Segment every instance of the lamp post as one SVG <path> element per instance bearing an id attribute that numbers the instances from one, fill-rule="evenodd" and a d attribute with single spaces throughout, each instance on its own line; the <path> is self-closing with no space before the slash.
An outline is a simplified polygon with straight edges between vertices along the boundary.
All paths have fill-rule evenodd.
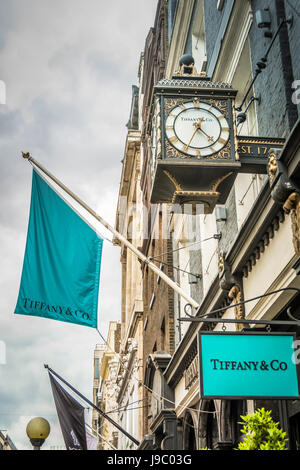
<path id="1" fill-rule="evenodd" d="M 29 437 L 30 441 L 33 446 L 33 450 L 40 450 L 40 448 L 50 433 L 50 426 L 47 420 L 43 418 L 38 417 L 33 419 L 27 424 L 26 431 L 28 437 Z"/>

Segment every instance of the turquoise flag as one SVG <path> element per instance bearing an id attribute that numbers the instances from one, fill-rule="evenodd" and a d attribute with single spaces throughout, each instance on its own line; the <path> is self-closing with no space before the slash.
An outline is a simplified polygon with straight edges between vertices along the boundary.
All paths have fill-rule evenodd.
<path id="1" fill-rule="evenodd" d="M 15 313 L 25 315 L 36 316 L 97 328 L 98 292 L 103 241 L 61 197 L 33 169 L 31 203 L 26 246 L 19 294 Z"/>

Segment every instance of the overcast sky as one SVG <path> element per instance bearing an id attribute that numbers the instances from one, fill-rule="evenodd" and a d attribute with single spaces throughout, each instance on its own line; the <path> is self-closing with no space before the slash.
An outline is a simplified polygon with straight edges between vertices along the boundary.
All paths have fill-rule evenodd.
<path id="1" fill-rule="evenodd" d="M 0 247 L 1 270 L 0 283 L 0 345 L 6 345 L 6 364 L 0 364 L 0 430 L 6 430 L 19 450 L 31 447 L 25 432 L 27 423 L 32 417 L 41 416 L 49 420 L 52 429 L 44 448 L 63 445 L 47 373 L 43 366 L 45 362 L 91 399 L 93 382 L 93 352 L 96 343 L 102 343 L 95 329 L 45 319 L 13 315 L 17 298 L 25 248 L 31 188 L 32 167 L 21 158 L 21 151 L 27 151 L 60 179 L 109 222 L 114 225 L 121 170 L 131 99 L 131 85 L 136 84 L 140 54 L 144 47 L 146 35 L 154 22 L 157 0 L 0 0 L 0 80 L 5 82 L 7 91 L 6 104 L 0 104 L 0 140 L 1 176 Z M 99 329 L 106 335 L 109 320 L 120 320 L 120 249 L 104 242 L 99 298 Z"/>

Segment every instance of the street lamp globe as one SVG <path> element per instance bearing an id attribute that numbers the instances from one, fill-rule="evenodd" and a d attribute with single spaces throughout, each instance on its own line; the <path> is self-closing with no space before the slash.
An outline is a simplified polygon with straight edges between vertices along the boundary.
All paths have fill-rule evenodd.
<path id="1" fill-rule="evenodd" d="M 50 433 L 50 426 L 47 420 L 43 418 L 38 417 L 29 421 L 26 428 L 26 432 L 28 437 L 29 437 L 30 441 L 34 448 L 34 450 L 39 450 Z"/>

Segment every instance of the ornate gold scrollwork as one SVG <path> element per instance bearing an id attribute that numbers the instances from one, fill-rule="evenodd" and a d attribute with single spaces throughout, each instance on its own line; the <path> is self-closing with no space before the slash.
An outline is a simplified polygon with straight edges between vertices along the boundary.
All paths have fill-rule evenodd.
<path id="1" fill-rule="evenodd" d="M 284 211 L 288 214 L 291 214 L 291 218 L 293 237 L 293 244 L 295 252 L 300 257 L 300 194 L 294 191 L 288 198 L 285 202 L 283 206 Z"/>
<path id="2" fill-rule="evenodd" d="M 165 114 L 166 116 L 168 112 L 180 102 L 182 102 L 182 97 L 178 98 L 166 98 L 165 101 L 164 106 Z"/>
<path id="3" fill-rule="evenodd" d="M 170 180 L 174 185 L 176 189 L 176 191 L 182 191 L 182 189 L 180 185 L 175 178 L 169 171 L 165 170 L 163 170 L 163 171 Z"/>
<path id="4" fill-rule="evenodd" d="M 202 72 L 198 73 L 196 66 L 194 64 L 186 65 L 187 64 L 182 64 L 179 70 L 174 73 L 175 76 L 184 76 L 188 75 L 190 77 L 197 77 L 201 78 L 202 77 L 206 77 L 206 72 Z"/>
<path id="5" fill-rule="evenodd" d="M 242 300 L 242 294 L 240 289 L 238 285 L 234 285 L 230 290 L 228 295 L 229 299 L 233 301 L 233 304 L 237 304 L 241 302 Z M 242 305 L 238 305 L 236 306 L 235 307 L 235 318 L 239 320 L 243 319 L 244 318 Z M 239 323 L 237 324 L 236 325 L 237 331 L 241 331 L 244 327 L 244 324 L 240 323 Z"/>
<path id="6" fill-rule="evenodd" d="M 216 181 L 215 181 L 211 187 L 211 191 L 217 191 L 217 189 L 222 182 L 228 177 L 231 175 L 232 175 L 233 172 L 230 172 L 224 175 Z"/>

